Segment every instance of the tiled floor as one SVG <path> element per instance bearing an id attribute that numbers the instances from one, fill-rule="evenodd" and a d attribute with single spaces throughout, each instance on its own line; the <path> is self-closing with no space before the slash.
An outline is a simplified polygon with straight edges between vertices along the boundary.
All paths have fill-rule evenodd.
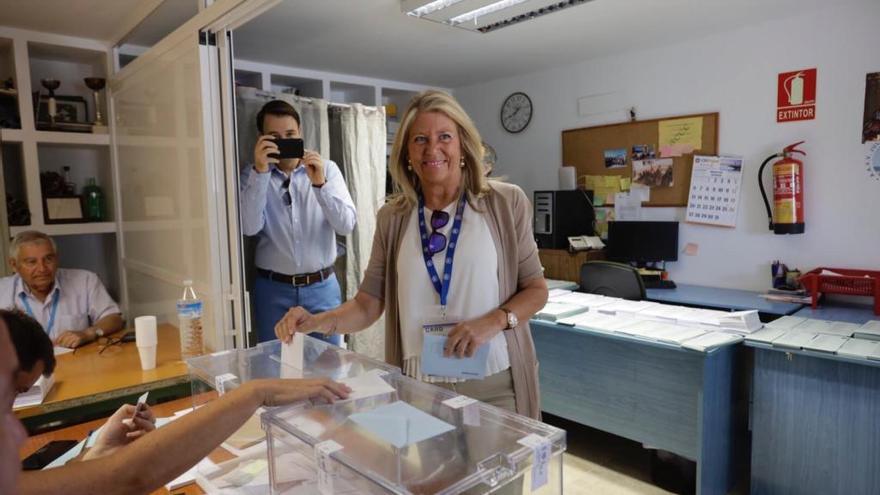
<path id="1" fill-rule="evenodd" d="M 667 494 L 672 493 L 658 487 L 651 483 L 650 468 L 651 454 L 639 444 L 610 434 L 545 414 L 543 420 L 548 423 L 567 430 L 567 450 L 564 457 L 563 471 L 564 489 L 565 495 L 604 495 Z"/>

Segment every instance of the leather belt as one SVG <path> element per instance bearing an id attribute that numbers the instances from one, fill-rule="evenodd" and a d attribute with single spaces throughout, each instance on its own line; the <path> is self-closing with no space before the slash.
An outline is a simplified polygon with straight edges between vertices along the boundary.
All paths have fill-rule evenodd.
<path id="1" fill-rule="evenodd" d="M 334 268 L 331 266 L 316 272 L 304 274 L 289 275 L 270 271 L 260 268 L 255 269 L 259 275 L 270 280 L 293 285 L 294 287 L 308 286 L 325 280 L 331 276 L 334 272 Z"/>

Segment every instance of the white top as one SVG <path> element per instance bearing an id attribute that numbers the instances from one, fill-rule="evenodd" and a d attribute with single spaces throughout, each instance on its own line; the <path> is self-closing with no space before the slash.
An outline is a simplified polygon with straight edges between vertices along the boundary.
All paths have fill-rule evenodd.
<path id="1" fill-rule="evenodd" d="M 45 300 L 41 302 L 34 297 L 19 275 L 8 276 L 0 279 L 0 306 L 7 309 L 16 308 L 34 317 L 43 327 L 53 339 L 65 331 L 72 330 L 77 331 L 85 329 L 107 315 L 121 313 L 120 309 L 108 293 L 96 274 L 85 270 L 59 268 L 56 273 L 54 286 Z M 52 315 L 52 310 L 55 299 L 59 299 L 52 328 L 48 328 Z"/>
<path id="2" fill-rule="evenodd" d="M 498 258 L 485 216 L 466 205 L 462 221 L 462 227 L 455 253 L 445 322 L 455 323 L 483 316 L 501 305 L 498 281 Z M 407 229 L 402 241 L 396 267 L 398 275 L 398 299 L 404 364 L 403 370 L 406 375 L 428 382 L 455 382 L 464 380 L 455 378 L 422 376 L 420 370 L 420 358 L 423 340 L 423 326 L 444 321 L 440 313 L 440 297 L 430 280 L 423 258 L 418 219 L 418 208 L 414 208 L 407 225 Z M 506 338 L 502 331 L 485 344 L 490 346 L 487 362 L 486 377 L 510 368 Z M 451 216 L 447 225 L 439 230 L 449 239 L 458 200 L 444 209 Z M 434 254 L 433 262 L 442 278 L 447 250 Z M 425 215 L 429 222 L 433 211 L 425 207 Z"/>

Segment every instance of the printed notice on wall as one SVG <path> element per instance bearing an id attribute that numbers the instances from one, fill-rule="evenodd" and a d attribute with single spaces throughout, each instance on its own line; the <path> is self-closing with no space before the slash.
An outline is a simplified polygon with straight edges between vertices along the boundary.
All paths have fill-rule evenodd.
<path id="1" fill-rule="evenodd" d="M 687 222 L 698 223 L 729 227 L 735 227 L 743 173 L 743 161 L 741 157 L 725 156 L 698 156 L 694 156 L 686 219 Z"/>

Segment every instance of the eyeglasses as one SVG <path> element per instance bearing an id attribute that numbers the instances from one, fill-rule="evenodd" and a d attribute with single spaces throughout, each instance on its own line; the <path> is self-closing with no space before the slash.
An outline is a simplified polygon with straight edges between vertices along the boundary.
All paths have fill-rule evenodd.
<path id="1" fill-rule="evenodd" d="M 292 203 L 292 199 L 289 191 L 290 181 L 289 176 L 283 183 L 281 187 L 283 193 L 282 198 L 286 206 L 290 206 Z"/>
<path id="2" fill-rule="evenodd" d="M 432 213 L 430 222 L 432 230 L 428 240 L 428 250 L 430 255 L 432 256 L 444 250 L 447 244 L 447 238 L 443 233 L 436 231 L 447 225 L 450 217 L 446 211 L 438 210 Z"/>
<path id="3" fill-rule="evenodd" d="M 103 354 L 106 350 L 111 349 L 111 353 L 115 354 L 117 352 L 121 350 L 122 339 L 118 338 L 101 337 L 96 340 L 99 346 L 98 355 Z"/>

